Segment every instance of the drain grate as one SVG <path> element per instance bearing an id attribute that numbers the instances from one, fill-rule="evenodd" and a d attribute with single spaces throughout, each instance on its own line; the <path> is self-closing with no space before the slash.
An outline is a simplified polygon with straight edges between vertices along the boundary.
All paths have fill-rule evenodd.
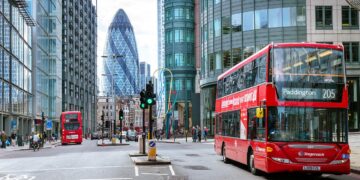
<path id="1" fill-rule="evenodd" d="M 204 166 L 184 166 L 184 168 L 195 170 L 210 170 L 210 169 Z"/>

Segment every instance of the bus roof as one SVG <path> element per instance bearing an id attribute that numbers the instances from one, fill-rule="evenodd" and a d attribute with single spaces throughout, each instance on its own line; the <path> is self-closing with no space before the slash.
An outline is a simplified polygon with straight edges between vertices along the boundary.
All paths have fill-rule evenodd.
<path id="1" fill-rule="evenodd" d="M 79 111 L 66 111 L 64 112 L 60 113 L 62 114 L 77 114 L 82 112 Z"/>
<path id="2" fill-rule="evenodd" d="M 231 68 L 224 72 L 218 76 L 218 80 L 219 80 L 227 76 L 246 64 L 247 64 L 252 61 L 266 53 L 269 48 L 271 49 L 272 45 L 277 48 L 298 47 L 318 48 L 331 49 L 339 50 L 341 51 L 343 50 L 343 46 L 340 44 L 332 45 L 334 44 L 327 44 L 313 43 L 304 42 L 300 43 L 278 43 L 270 44 L 266 46 L 262 49 L 252 55 L 239 63 L 235 65 Z"/>

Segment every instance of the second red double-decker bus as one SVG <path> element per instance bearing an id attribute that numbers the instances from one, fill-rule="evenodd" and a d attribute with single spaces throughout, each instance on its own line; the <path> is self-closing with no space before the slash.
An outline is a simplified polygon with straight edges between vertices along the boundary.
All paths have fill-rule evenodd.
<path id="1" fill-rule="evenodd" d="M 81 144 L 82 142 L 82 116 L 80 111 L 69 111 L 65 112 L 62 112 L 60 119 L 61 123 L 61 142 L 63 145 L 66 144 L 72 143 Z"/>
<path id="2" fill-rule="evenodd" d="M 348 94 L 345 75 L 345 67 L 343 55 L 343 47 L 339 45 L 333 45 L 309 43 L 280 43 L 269 45 L 250 57 L 236 65 L 218 77 L 216 106 L 215 151 L 223 157 L 224 163 L 230 159 L 240 162 L 249 166 L 250 171 L 255 174 L 260 170 L 268 173 L 283 172 L 299 172 L 319 174 L 323 173 L 344 174 L 350 173 L 350 152 L 347 135 L 348 129 L 347 122 Z"/>

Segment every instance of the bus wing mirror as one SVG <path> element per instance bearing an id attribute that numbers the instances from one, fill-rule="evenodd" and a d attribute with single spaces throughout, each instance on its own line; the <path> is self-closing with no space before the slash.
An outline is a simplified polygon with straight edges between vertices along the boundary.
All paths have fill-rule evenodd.
<path id="1" fill-rule="evenodd" d="M 256 108 L 256 117 L 259 118 L 263 118 L 264 116 L 264 109 L 262 108 Z"/>

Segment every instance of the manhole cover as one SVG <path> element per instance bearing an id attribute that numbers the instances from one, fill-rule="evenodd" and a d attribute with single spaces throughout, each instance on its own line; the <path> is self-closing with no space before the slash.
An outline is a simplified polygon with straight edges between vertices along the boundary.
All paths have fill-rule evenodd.
<path id="1" fill-rule="evenodd" d="M 184 168 L 195 170 L 210 170 L 210 169 L 204 166 L 184 166 Z"/>
<path id="2" fill-rule="evenodd" d="M 200 156 L 197 154 L 185 154 L 186 156 L 190 156 L 194 157 L 195 156 Z"/>

